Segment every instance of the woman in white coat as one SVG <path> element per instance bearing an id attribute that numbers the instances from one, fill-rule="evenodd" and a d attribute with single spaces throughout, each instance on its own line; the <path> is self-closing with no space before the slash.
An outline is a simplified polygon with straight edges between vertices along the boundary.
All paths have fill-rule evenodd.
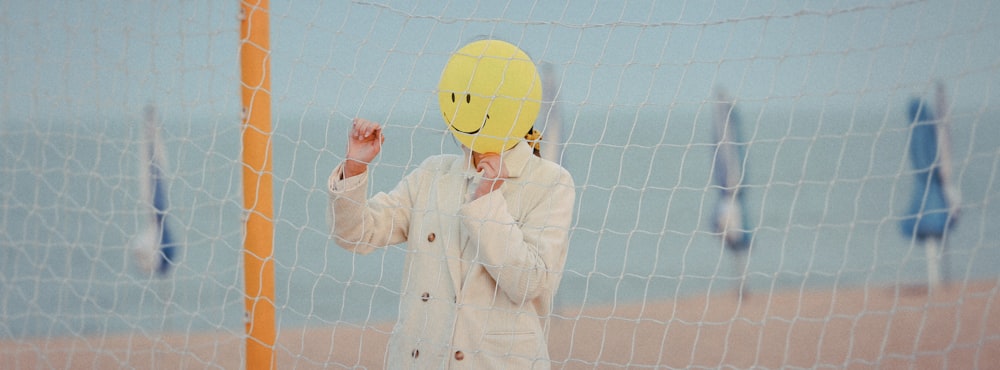
<path id="1" fill-rule="evenodd" d="M 341 247 L 362 255 L 387 246 L 407 243 L 398 320 L 392 333 L 386 358 L 386 368 L 546 369 L 550 367 L 546 337 L 549 315 L 565 262 L 575 197 L 574 181 L 563 167 L 532 154 L 532 144 L 523 137 L 534 132 L 530 125 L 536 117 L 541 85 L 530 59 L 511 44 L 486 39 L 468 45 L 454 55 L 445 69 L 439 89 L 443 116 L 453 134 L 463 145 L 463 155 L 437 155 L 429 158 L 399 182 L 393 190 L 368 197 L 368 164 L 378 155 L 385 139 L 380 124 L 355 118 L 349 133 L 347 159 L 332 172 L 329 182 L 329 217 L 334 238 Z"/>

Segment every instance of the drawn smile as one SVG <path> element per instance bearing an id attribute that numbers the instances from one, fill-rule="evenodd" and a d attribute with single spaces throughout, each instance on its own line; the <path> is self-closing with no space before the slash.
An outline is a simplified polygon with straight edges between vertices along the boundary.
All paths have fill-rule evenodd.
<path id="1" fill-rule="evenodd" d="M 452 129 L 458 132 L 465 134 L 473 135 L 478 133 L 482 128 L 482 127 L 470 132 L 463 131 L 459 129 L 453 125 L 451 125 Z"/>
<path id="2" fill-rule="evenodd" d="M 478 128 L 472 131 L 464 131 L 458 128 L 453 124 L 450 123 L 449 125 L 454 131 L 465 134 L 472 135 L 476 134 L 481 131 L 481 130 L 486 124 L 490 117 L 487 113 L 486 116 L 481 126 Z"/>

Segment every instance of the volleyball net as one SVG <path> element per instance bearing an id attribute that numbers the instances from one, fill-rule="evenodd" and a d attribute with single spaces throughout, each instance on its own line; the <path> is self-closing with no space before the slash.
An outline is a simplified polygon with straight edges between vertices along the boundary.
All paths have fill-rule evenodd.
<path id="1" fill-rule="evenodd" d="M 326 223 L 327 177 L 344 158 L 350 119 L 360 116 L 383 123 L 387 142 L 372 167 L 371 191 L 387 191 L 430 155 L 462 152 L 442 120 L 435 90 L 450 54 L 471 41 L 491 37 L 518 45 L 536 62 L 544 82 L 543 108 L 535 125 L 542 133 L 542 156 L 567 168 L 575 180 L 577 197 L 568 256 L 550 325 L 550 357 L 555 368 L 827 367 L 986 366 L 1000 357 L 997 288 L 1000 231 L 990 221 L 1000 218 L 998 94 L 1000 7 L 989 2 L 880 1 L 821 4 L 650 2 L 556 4 L 538 1 L 426 3 L 369 1 L 337 2 L 294 1 L 269 4 L 268 47 L 240 32 L 250 14 L 236 3 L 145 2 L 110 5 L 34 2 L 0 4 L 0 350 L 0 362 L 19 368 L 245 367 L 255 342 L 281 367 L 380 367 L 399 304 L 405 245 L 362 257 L 335 246 Z M 257 61 L 269 66 L 270 86 L 246 80 L 240 51 L 263 49 Z M 263 275 L 270 276 L 274 296 L 262 298 L 274 313 L 248 309 Z M 270 99 L 269 129 L 248 125 L 251 104 Z M 266 320 L 276 331 L 271 339 L 247 341 L 256 320 Z M 248 189 L 248 170 L 273 187 L 271 195 Z M 260 217 L 274 235 L 254 236 L 247 226 Z M 272 241 L 269 253 L 247 252 L 246 241 Z M 262 155 L 274 165 L 270 169 L 248 162 L 247 155 Z M 267 138 L 248 148 L 244 138 L 259 134 Z"/>

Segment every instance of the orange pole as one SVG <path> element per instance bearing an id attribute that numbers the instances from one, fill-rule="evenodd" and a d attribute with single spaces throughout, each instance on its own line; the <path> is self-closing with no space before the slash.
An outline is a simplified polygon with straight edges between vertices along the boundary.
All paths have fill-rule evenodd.
<path id="1" fill-rule="evenodd" d="M 243 118 L 242 134 L 243 152 L 243 166 L 242 177 L 244 192 L 244 207 L 246 211 L 244 250 L 245 307 L 246 311 L 246 369 L 275 369 L 275 304 L 273 242 L 274 234 L 273 211 L 273 179 L 271 151 L 271 101 L 270 78 L 269 13 L 268 0 L 242 0 L 241 5 L 241 44 L 240 48 Z"/>

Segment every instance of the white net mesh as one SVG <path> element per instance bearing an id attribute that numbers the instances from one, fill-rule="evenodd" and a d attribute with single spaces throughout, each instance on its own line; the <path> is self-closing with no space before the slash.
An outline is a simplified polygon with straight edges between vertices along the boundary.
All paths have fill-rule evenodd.
<path id="1" fill-rule="evenodd" d="M 978 1 L 899 1 L 814 3 L 592 2 L 289 2 L 271 4 L 277 353 L 280 368 L 381 367 L 399 301 L 404 245 L 363 257 L 348 253 L 331 242 L 325 219 L 327 176 L 344 157 L 349 119 L 359 116 L 385 123 L 386 146 L 372 167 L 372 190 L 385 191 L 432 154 L 460 152 L 441 119 L 434 89 L 449 54 L 474 39 L 499 38 L 520 46 L 537 62 L 546 82 L 545 107 L 536 126 L 543 131 L 543 154 L 562 164 L 575 177 L 577 201 L 566 268 L 556 300 L 548 343 L 553 368 L 989 367 L 1000 361 L 1000 291 L 997 287 L 1000 231 L 990 221 L 1000 218 L 998 93 L 1000 5 Z M 238 4 L 153 2 L 98 4 L 63 2 L 0 2 L 0 301 L 0 362 L 14 368 L 230 368 L 242 366 L 243 316 Z M 935 122 L 948 122 L 951 143 L 945 181 L 958 189 L 960 216 L 941 238 L 901 232 L 924 174 L 912 158 L 910 103 L 923 98 Z M 162 186 L 170 204 L 162 212 L 178 250 L 168 274 L 156 277 L 137 267 L 131 248 L 157 211 L 143 187 L 149 182 L 143 108 L 153 105 L 164 155 Z M 739 217 L 715 212 L 728 187 L 714 180 L 719 93 L 726 90 L 739 124 Z M 743 270 L 721 236 L 736 229 L 752 234 Z M 943 284 L 928 291 L 928 265 L 936 265 Z M 926 244 L 939 239 L 940 257 L 926 257 Z M 740 301 L 732 291 L 743 284 L 748 297 Z"/>

